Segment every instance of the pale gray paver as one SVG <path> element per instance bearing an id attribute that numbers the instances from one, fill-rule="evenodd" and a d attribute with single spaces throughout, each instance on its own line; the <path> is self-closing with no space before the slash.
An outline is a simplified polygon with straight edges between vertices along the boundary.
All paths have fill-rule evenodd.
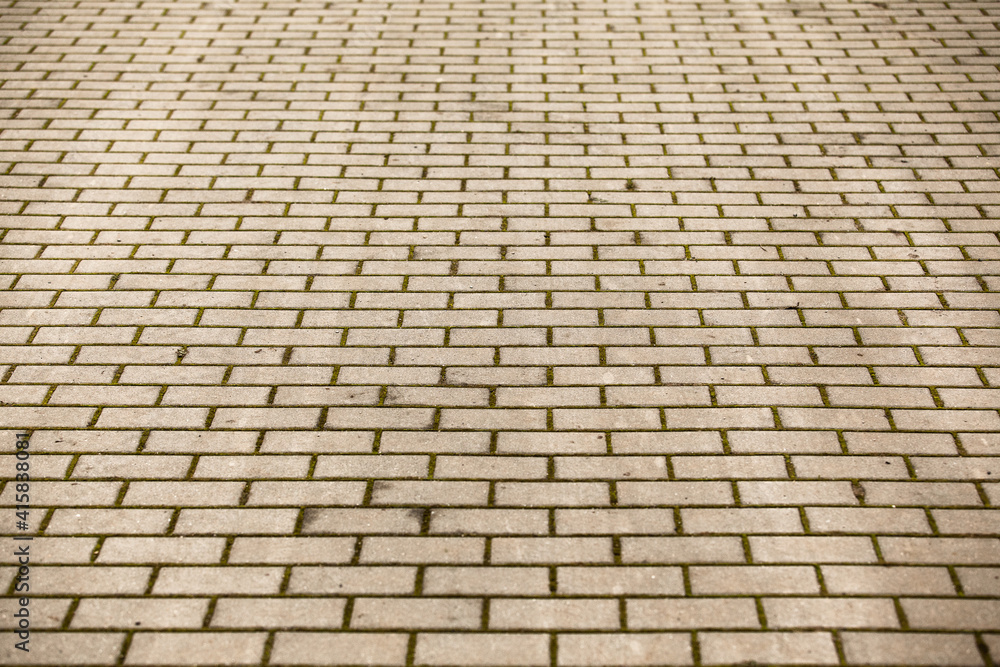
<path id="1" fill-rule="evenodd" d="M 1000 221 L 1000 3 L 989 1 L 692 2 L 197 0 L 0 0 L 0 500 L 5 535 L 31 534 L 31 653 L 0 643 L 2 665 L 638 665 L 688 664 L 997 665 L 1000 658 Z M 32 506 L 26 531 L 15 527 L 15 433 L 31 432 Z M 14 594 L 16 559 L 5 545 L 0 570 L 6 594 Z M 13 628 L 14 597 L 0 604 L 0 625 Z"/>

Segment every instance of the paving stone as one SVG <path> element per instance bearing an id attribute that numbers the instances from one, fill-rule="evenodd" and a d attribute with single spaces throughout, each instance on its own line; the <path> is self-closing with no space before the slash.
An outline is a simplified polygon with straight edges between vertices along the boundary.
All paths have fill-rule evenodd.
<path id="1" fill-rule="evenodd" d="M 127 664 L 146 665 L 156 665 L 167 655 L 175 664 L 184 665 L 215 664 L 236 665 L 254 664 L 262 650 L 266 635 L 261 633 L 178 632 L 180 633 L 139 633 L 135 636 L 127 658 Z"/>
<path id="2" fill-rule="evenodd" d="M 903 599 L 901 603 L 911 628 L 916 629 L 977 630 L 996 630 L 1000 622 L 997 608 L 998 600 L 980 600 L 976 599 L 960 600 L 937 600 Z"/>
<path id="3" fill-rule="evenodd" d="M 680 598 L 661 598 L 659 599 L 634 599 L 627 602 L 628 625 L 632 629 L 711 629 L 760 628 L 760 623 L 756 607 L 752 599 L 746 598 L 725 599 L 719 598 L 684 599 Z"/>
<path id="4" fill-rule="evenodd" d="M 955 587 L 946 569 L 942 567 L 926 567 L 870 565 L 866 566 L 822 565 L 821 570 L 825 585 L 832 594 L 876 594 L 893 595 L 902 594 L 948 596 L 955 595 Z"/>
<path id="5" fill-rule="evenodd" d="M 628 594 L 647 595 L 651 594 L 668 595 L 680 595 L 684 589 L 683 577 L 680 569 L 676 567 L 643 567 L 639 566 L 619 567 L 579 567 L 565 566 L 557 569 L 557 585 L 559 593 L 571 595 L 578 594 L 617 595 Z"/>
<path id="6" fill-rule="evenodd" d="M 563 628 L 571 630 L 612 630 L 620 628 L 618 601 L 605 599 L 499 599 L 490 603 L 490 627 L 503 630 L 548 630 L 556 628 Z"/>
<path id="7" fill-rule="evenodd" d="M 744 594 L 789 593 L 814 594 L 820 592 L 813 568 L 801 566 L 714 566 L 697 565 L 690 569 L 692 591 L 697 594 Z"/>
<path id="8" fill-rule="evenodd" d="M 197 629 L 202 627 L 202 622 L 208 609 L 208 599 L 110 599 L 92 598 L 83 600 L 73 615 L 72 626 L 76 628 L 100 628 L 117 627 L 122 629 L 143 628 L 176 628 Z"/>
<path id="9" fill-rule="evenodd" d="M 482 601 L 473 599 L 458 600 L 443 598 L 412 599 L 400 598 L 356 598 L 349 626 L 355 629 L 376 628 L 390 629 L 395 628 L 447 629 L 477 629 L 480 625 L 482 613 Z"/>
<path id="10" fill-rule="evenodd" d="M 466 665 L 549 665 L 549 637 L 541 634 L 475 633 L 449 634 L 444 633 L 418 634 L 415 660 L 420 664 Z"/>
<path id="11" fill-rule="evenodd" d="M 558 665 L 574 666 L 604 665 L 613 663 L 625 666 L 662 664 L 666 662 L 682 665 L 693 664 L 690 647 L 686 636 L 679 633 L 636 633 L 634 634 L 568 634 L 559 636 Z"/>
<path id="12" fill-rule="evenodd" d="M 729 633 L 707 632 L 699 635 L 703 659 L 708 664 L 731 664 L 737 661 L 750 659 L 756 662 L 791 664 L 838 664 L 838 659 L 830 633 L 820 632 L 806 632 L 796 633 L 780 632 L 758 633 Z"/>
<path id="13" fill-rule="evenodd" d="M 892 601 L 887 599 L 843 598 L 824 599 L 787 597 L 789 598 L 764 598 L 763 603 L 764 612 L 768 620 L 768 628 L 813 628 L 817 627 L 838 628 L 899 628 L 899 623 Z"/>
<path id="14" fill-rule="evenodd" d="M 275 664 L 302 665 L 354 665 L 358 664 L 369 665 L 381 664 L 390 665 L 405 665 L 407 646 L 407 635 L 402 633 L 296 632 L 277 632 L 272 654 Z"/>
<path id="15" fill-rule="evenodd" d="M 29 602 L 32 626 L 41 629 L 60 629 L 73 600 L 54 598 L 37 598 Z M 5 599 L 0 612 L 0 624 L 7 630 L 18 631 L 20 619 L 13 615 L 21 610 L 19 598 L 10 597 Z"/>
<path id="16" fill-rule="evenodd" d="M 493 567 L 431 567 L 424 570 L 423 589 L 424 593 L 432 595 L 467 595 L 512 596 L 527 595 L 538 596 L 547 594 L 549 590 L 549 569 L 541 567 Z"/>
<path id="17" fill-rule="evenodd" d="M 41 665 L 54 664 L 77 665 L 101 665 L 117 659 L 125 637 L 123 633 L 105 632 L 62 633 L 55 632 L 40 632 L 31 636 L 28 653 L 17 651 L 12 643 L 2 649 L 0 658 L 13 664 L 30 664 Z"/>
<path id="18" fill-rule="evenodd" d="M 862 661 L 876 665 L 978 665 L 983 664 L 972 635 L 941 634 L 844 632 L 843 637 L 845 654 L 850 662 Z"/>

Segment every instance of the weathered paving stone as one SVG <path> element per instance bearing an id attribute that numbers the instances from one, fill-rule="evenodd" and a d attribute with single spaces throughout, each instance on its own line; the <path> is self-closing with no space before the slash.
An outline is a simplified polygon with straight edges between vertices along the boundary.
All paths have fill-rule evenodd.
<path id="1" fill-rule="evenodd" d="M 830 2 L 385 0 L 0 0 L 0 538 L 0 627 L 19 630 L 18 547 L 30 543 L 30 652 L 19 650 L 11 631 L 0 644 L 2 665 L 551 665 L 995 665 L 1000 663 L 1000 59 L 1000 1 L 834 0 Z M 18 432 L 30 434 L 30 511 L 21 519 L 17 451 Z"/>

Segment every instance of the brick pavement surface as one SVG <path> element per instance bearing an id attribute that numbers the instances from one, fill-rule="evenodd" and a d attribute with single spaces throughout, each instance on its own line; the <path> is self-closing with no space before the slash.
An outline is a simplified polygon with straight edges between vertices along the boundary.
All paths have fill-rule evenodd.
<path id="1" fill-rule="evenodd" d="M 5 632 L 0 663 L 43 665 L 977 665 L 1000 664 L 1000 5 L 993 0 L 743 1 L 6 0 L 0 3 L 0 386 L 3 626 L 17 627 L 17 545 L 30 544 L 30 653 Z M 15 525 L 16 432 L 30 433 L 30 510 L 26 526 Z"/>

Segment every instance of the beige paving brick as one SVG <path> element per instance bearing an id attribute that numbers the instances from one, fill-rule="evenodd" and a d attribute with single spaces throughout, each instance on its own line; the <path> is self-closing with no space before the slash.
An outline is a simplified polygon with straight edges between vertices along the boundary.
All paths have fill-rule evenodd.
<path id="1" fill-rule="evenodd" d="M 31 442 L 32 450 L 36 452 L 71 452 L 94 451 L 105 452 L 134 451 L 138 446 L 141 433 L 137 431 L 67 430 L 57 430 L 37 430 L 32 433 Z M 14 451 L 15 439 L 10 439 L 6 444 L 4 451 Z"/>
<path id="2" fill-rule="evenodd" d="M 73 457 L 66 455 L 38 455 L 31 458 L 31 476 L 35 479 L 53 478 L 60 479 L 64 477 Z M 13 456 L 0 455 L 0 464 L 5 466 L 12 471 L 16 471 L 17 459 Z M 11 433 L 11 440 L 16 444 L 16 435 Z"/>
<path id="3" fill-rule="evenodd" d="M 36 592 L 52 595 L 64 594 L 95 595 L 109 594 L 126 595 L 130 594 L 139 595 L 145 591 L 152 570 L 148 567 L 111 567 L 87 565 L 74 566 L 37 567 L 32 569 L 35 580 L 33 587 Z"/>
<path id="4" fill-rule="evenodd" d="M 821 533 L 832 532 L 838 533 L 843 532 L 876 533 L 880 534 L 891 533 L 930 533 L 931 529 L 925 513 L 921 510 L 914 508 L 809 508 L 805 509 L 811 532 Z"/>
<path id="5" fill-rule="evenodd" d="M 497 443 L 497 452 L 504 454 L 599 454 L 607 453 L 607 437 L 602 433 L 585 432 L 581 433 L 540 433 L 512 431 L 503 431 L 498 434 Z"/>
<path id="6" fill-rule="evenodd" d="M 669 429 L 703 428 L 716 429 L 736 427 L 765 428 L 770 428 L 774 426 L 774 421 L 770 410 L 763 408 L 666 408 L 664 411 Z"/>
<path id="7" fill-rule="evenodd" d="M 967 595 L 982 595 L 995 596 L 997 590 L 1000 585 L 1000 575 L 996 568 L 991 568 L 987 567 L 981 568 L 966 568 L 960 567 L 955 568 L 963 589 Z"/>
<path id="8" fill-rule="evenodd" d="M 276 664 L 307 665 L 353 665 L 357 664 L 370 665 L 380 664 L 393 665 L 404 665 L 406 659 L 407 635 L 403 633 L 299 632 L 282 631 L 276 634 L 272 657 Z"/>
<path id="9" fill-rule="evenodd" d="M 759 533 L 796 533 L 802 531 L 802 523 L 798 511 L 793 508 L 727 508 L 723 509 L 693 508 L 681 508 L 681 518 L 685 532 L 689 534 L 722 533 L 738 533 L 742 534 Z"/>
<path id="10" fill-rule="evenodd" d="M 909 475 L 903 458 L 892 456 L 842 456 L 793 456 L 792 461 L 797 473 L 797 478 L 840 479 L 848 478 L 879 479 L 908 479 Z"/>
<path id="11" fill-rule="evenodd" d="M 832 638 L 828 632 L 802 632 L 798 633 L 780 632 L 758 633 L 718 633 L 708 632 L 699 635 L 703 658 L 708 664 L 724 664 L 746 659 L 767 663 L 806 664 L 836 664 L 838 660 Z"/>
<path id="12" fill-rule="evenodd" d="M 246 505 L 290 505 L 295 506 L 329 504 L 333 505 L 358 503 L 364 495 L 364 486 L 359 482 L 315 482 L 311 483 L 300 481 L 268 482 L 252 482 Z"/>
<path id="13" fill-rule="evenodd" d="M 345 563 L 351 560 L 354 548 L 355 540 L 350 538 L 257 537 L 237 537 L 234 542 L 228 558 L 229 563 L 237 564 L 248 563 L 252 564 L 297 563 Z"/>
<path id="14" fill-rule="evenodd" d="M 881 410 L 824 408 L 779 408 L 779 413 L 783 426 L 791 428 L 841 428 L 855 430 L 889 430 L 889 423 Z"/>
<path id="15" fill-rule="evenodd" d="M 991 504 L 995 504 L 997 495 L 1000 490 L 1000 485 L 994 484 L 982 484 L 982 488 L 983 488 L 987 496 L 990 500 Z"/>
<path id="16" fill-rule="evenodd" d="M 996 411 L 978 410 L 936 410 L 932 413 L 925 410 L 893 410 L 892 414 L 898 428 L 909 430 L 948 431 L 996 431 L 1000 426 L 1000 416 Z"/>
<path id="17" fill-rule="evenodd" d="M 443 595 L 538 596 L 547 595 L 549 591 L 549 573 L 547 568 L 539 567 L 430 567 L 425 570 L 423 582 L 423 593 L 430 595 Z"/>
<path id="18" fill-rule="evenodd" d="M 617 535 L 634 534 L 670 534 L 676 531 L 675 518 L 672 510 L 645 509 L 589 509 L 583 510 L 557 509 L 555 513 L 556 523 L 556 533 L 561 534 L 613 534 Z"/>
<path id="19" fill-rule="evenodd" d="M 417 533 L 420 529 L 422 510 L 395 508 L 381 508 L 352 507 L 348 508 L 306 508 L 303 513 L 302 532 L 306 534 L 324 533 L 333 534 Z"/>
<path id="20" fill-rule="evenodd" d="M 403 478 L 422 478 L 427 476 L 429 457 L 420 455 L 383 455 L 379 456 L 365 455 L 337 454 L 319 457 L 313 472 L 314 477 L 354 478 L 365 479 L 374 476 L 378 477 Z M 455 457 L 460 461 L 465 460 L 460 457 Z"/>
<path id="21" fill-rule="evenodd" d="M 754 563 L 873 563 L 877 561 L 876 553 L 870 538 L 864 537 L 786 536 L 766 536 L 750 535 L 748 540 Z"/>
<path id="22" fill-rule="evenodd" d="M 0 651 L 0 658 L 13 664 L 25 664 L 98 665 L 107 664 L 117 658 L 125 637 L 124 633 L 106 632 L 62 633 L 56 632 L 38 632 L 29 639 L 29 652 L 25 654 L 15 649 L 12 641 Z"/>
<path id="23" fill-rule="evenodd" d="M 695 594 L 718 594 L 817 593 L 819 589 L 815 574 L 812 568 L 797 566 L 699 566 L 691 567 L 690 573 L 692 590 Z"/>
<path id="24" fill-rule="evenodd" d="M 212 534 L 210 535 L 251 533 L 258 534 L 281 534 L 291 532 L 299 515 L 298 509 L 183 509 L 174 526 L 174 534 L 179 535 Z"/>
<path id="25" fill-rule="evenodd" d="M 514 599 L 504 598 L 492 600 L 490 606 L 490 627 L 502 630 L 518 629 L 523 630 L 558 629 L 576 630 L 619 629 L 619 618 L 618 604 L 615 600 L 599 599 Z"/>
<path id="26" fill-rule="evenodd" d="M 787 470 L 783 458 L 776 456 L 730 457 L 702 456 L 672 456 L 671 461 L 675 476 L 680 479 L 690 478 L 703 479 L 783 478 L 787 477 Z"/>
<path id="27" fill-rule="evenodd" d="M 557 564 L 588 563 L 609 563 L 613 561 L 611 540 L 606 538 L 580 537 L 500 537 L 492 540 L 491 562 L 498 564 Z"/>
<path id="28" fill-rule="evenodd" d="M 255 447 L 257 438 L 256 434 L 251 432 L 192 432 L 152 431 L 146 440 L 144 450 L 152 452 L 199 453 L 213 452 L 228 453 L 252 453 Z"/>
<path id="29" fill-rule="evenodd" d="M 739 563 L 745 562 L 746 557 L 742 542 L 738 536 L 719 537 L 676 537 L 625 537 L 621 538 L 622 550 L 622 561 L 626 563 L 646 563 L 681 564 L 703 562 L 716 562 Z"/>
<path id="30" fill-rule="evenodd" d="M 236 429 L 252 427 L 273 428 L 313 428 L 319 419 L 320 413 L 318 409 L 306 408 L 242 408 L 224 407 L 218 409 L 212 421 L 212 428 L 229 428 Z"/>
<path id="31" fill-rule="evenodd" d="M 261 453 L 294 452 L 323 453 L 370 453 L 375 434 L 370 432 L 358 431 L 329 432 L 274 431 L 269 431 L 264 434 Z"/>
<path id="32" fill-rule="evenodd" d="M 454 432 L 444 433 L 436 432 L 428 433 L 397 431 L 387 431 L 382 434 L 379 451 L 383 453 L 409 453 L 413 452 L 426 453 L 489 453 L 490 441 L 490 433 L 476 432 Z"/>
<path id="33" fill-rule="evenodd" d="M 664 479 L 669 477 L 666 457 L 624 456 L 613 457 L 589 456 L 558 457 L 554 459 L 557 478 L 576 479 L 591 479 L 595 478 L 612 479 Z"/>
<path id="34" fill-rule="evenodd" d="M 558 591 L 563 594 L 592 594 L 609 595 L 638 594 L 679 595 L 683 593 L 684 587 L 682 573 L 678 567 L 643 567 L 639 566 L 619 567 L 581 567 L 565 566 L 557 569 L 557 583 Z"/>
<path id="35" fill-rule="evenodd" d="M 235 506 L 239 501 L 244 485 L 239 482 L 172 481 L 168 482 L 146 481 L 136 481 L 129 484 L 122 504 L 126 506 L 163 506 L 172 507 L 179 506 L 228 505 Z"/>
<path id="36" fill-rule="evenodd" d="M 635 482 L 620 482 L 617 486 L 620 505 L 636 506 L 653 505 L 683 505 L 688 504 L 715 505 L 729 505 L 733 503 L 732 486 L 723 481 L 654 481 L 650 482 L 639 481 Z"/>
<path id="37" fill-rule="evenodd" d="M 430 426 L 433 418 L 433 410 L 428 408 L 330 408 L 324 426 L 331 429 L 346 429 L 363 428 L 375 422 L 383 424 L 388 428 L 426 428 Z M 317 419 L 319 414 L 317 410 Z"/>
<path id="38" fill-rule="evenodd" d="M 221 568 L 199 567 L 195 568 L 171 567 L 162 569 L 153 587 L 153 593 L 159 595 L 195 594 L 204 595 L 216 595 L 228 593 L 261 594 L 276 594 L 281 583 L 282 569 L 275 567 L 237 567 Z"/>
<path id="39" fill-rule="evenodd" d="M 172 628 L 199 629 L 208 609 L 208 599 L 110 599 L 94 598 L 82 600 L 74 614 L 71 626 L 75 628 L 154 628 L 159 629 Z"/>
<path id="40" fill-rule="evenodd" d="M 502 506 L 521 506 L 525 507 L 542 506 L 601 506 L 610 504 L 609 492 L 607 484 L 598 482 L 498 482 L 495 486 L 496 504 Z"/>
<path id="41" fill-rule="evenodd" d="M 825 584 L 831 593 L 850 594 L 884 594 L 955 595 L 955 589 L 947 571 L 941 567 L 879 566 L 849 566 L 823 565 L 822 571 Z"/>
<path id="42" fill-rule="evenodd" d="M 807 628 L 814 627 L 837 628 L 899 628 L 899 623 L 892 601 L 888 599 L 842 598 L 765 598 L 762 603 L 768 620 L 768 627 L 779 628 Z"/>
<path id="43" fill-rule="evenodd" d="M 942 600 L 902 599 L 901 603 L 911 628 L 916 629 L 977 630 L 995 630 L 1000 621 L 1000 616 L 997 609 L 998 601 L 973 599 L 961 600 Z"/>
<path id="44" fill-rule="evenodd" d="M 974 455 L 981 454 L 990 454 L 996 451 L 997 447 L 1000 446 L 1000 439 L 997 434 L 981 433 L 964 433 L 959 435 L 960 441 L 967 452 Z"/>
<path id="45" fill-rule="evenodd" d="M 82 455 L 73 470 L 72 478 L 81 478 L 135 477 L 144 478 L 182 478 L 190 467 L 191 461 L 190 456 L 175 456 L 159 455 L 143 456 L 107 455 Z"/>
<path id="46" fill-rule="evenodd" d="M 147 428 L 197 428 L 203 426 L 208 415 L 208 408 L 168 407 L 128 408 L 111 407 L 102 411 L 96 424 L 102 428 L 112 428 L 133 427 L 137 425 Z"/>
<path id="47" fill-rule="evenodd" d="M 543 410 L 528 408 L 466 409 L 460 408 L 444 408 L 441 412 L 441 427 L 451 429 L 484 429 L 497 430 L 515 427 L 541 430 L 545 428 L 546 415 Z"/>
<path id="48" fill-rule="evenodd" d="M 485 505 L 489 494 L 489 484 L 485 482 L 437 481 L 412 481 L 378 480 L 373 483 L 371 499 L 373 505 Z"/>
<path id="49" fill-rule="evenodd" d="M 162 656 L 169 656 L 178 664 L 190 665 L 209 664 L 243 665 L 258 662 L 263 652 L 266 633 L 246 633 L 182 632 L 180 633 L 139 633 L 134 637 L 126 658 L 126 664 L 147 665 L 154 665 L 162 661 Z"/>
<path id="50" fill-rule="evenodd" d="M 828 431 L 799 431 L 791 432 L 775 431 L 735 430 L 728 433 L 728 441 L 732 451 L 738 453 L 835 453 L 840 451 L 840 446 L 835 433 Z"/>
<path id="51" fill-rule="evenodd" d="M 430 532 L 434 534 L 467 535 L 543 535 L 549 533 L 549 512 L 544 509 L 476 509 L 436 508 L 430 510 Z"/>
<path id="52" fill-rule="evenodd" d="M 195 478 L 210 479 L 283 478 L 303 478 L 308 471 L 309 459 L 305 456 L 244 456 L 227 455 L 223 456 L 203 456 L 199 457 L 194 473 Z"/>
<path id="53" fill-rule="evenodd" d="M 342 595 L 359 594 L 375 595 L 380 594 L 404 594 L 413 593 L 415 586 L 416 568 L 395 566 L 381 567 L 355 566 L 295 566 L 289 582 L 289 591 L 293 594 L 338 594 Z"/>
<path id="54" fill-rule="evenodd" d="M 948 434 L 930 433 L 885 433 L 849 432 L 844 434 L 848 449 L 851 453 L 858 454 L 952 454 L 956 452 L 954 438 Z"/>
<path id="55" fill-rule="evenodd" d="M 972 635 L 938 634 L 844 632 L 843 637 L 845 656 L 852 662 L 865 662 L 878 665 L 980 665 L 982 660 L 977 650 Z"/>
<path id="56" fill-rule="evenodd" d="M 964 538 L 941 537 L 936 539 L 915 537 L 886 537 L 879 540 L 885 558 L 888 563 L 900 563 L 927 564 L 936 563 L 969 564 L 975 563 L 986 564 L 996 564 L 1000 558 L 1000 552 L 995 541 L 985 538 L 972 537 Z"/>
<path id="57" fill-rule="evenodd" d="M 553 414 L 555 427 L 561 430 L 646 430 L 660 428 L 660 418 L 657 410 L 638 408 L 631 409 L 627 408 L 590 409 L 555 408 Z"/>
<path id="58" fill-rule="evenodd" d="M 99 509 L 70 508 L 57 510 L 52 516 L 46 529 L 48 535 L 95 534 L 164 534 L 171 520 L 171 510 L 141 509 L 121 509 L 117 510 Z"/>
<path id="59" fill-rule="evenodd" d="M 439 563 L 443 564 L 462 563 L 481 563 L 484 555 L 484 540 L 480 538 L 465 537 L 387 537 L 376 536 L 367 538 L 363 541 L 361 553 L 361 563 L 407 564 L 412 563 Z"/>
<path id="60" fill-rule="evenodd" d="M 568 634 L 559 636 L 558 665 L 585 666 L 616 663 L 624 666 L 661 664 L 666 661 L 672 664 L 693 664 L 688 637 L 679 633 L 643 633 L 641 634 Z"/>
<path id="61" fill-rule="evenodd" d="M 911 460 L 918 478 L 929 479 L 958 480 L 979 480 L 988 481 L 995 478 L 996 472 L 995 459 L 991 457 L 965 457 L 961 458 L 927 457 L 913 457 Z"/>
<path id="62" fill-rule="evenodd" d="M 549 638 L 542 634 L 480 633 L 422 633 L 417 636 L 415 660 L 420 664 L 461 665 L 521 665 L 540 666 L 549 664 Z"/>
<path id="63" fill-rule="evenodd" d="M 756 606 L 751 598 L 728 599 L 716 598 L 663 598 L 661 599 L 632 599 L 627 602 L 628 621 L 630 629 L 730 629 L 745 628 L 756 629 L 760 627 Z"/>
<path id="64" fill-rule="evenodd" d="M 103 563 L 218 563 L 224 547 L 224 539 L 215 537 L 198 538 L 164 537 L 109 537 L 103 544 L 96 562 Z"/>
<path id="65" fill-rule="evenodd" d="M 473 599 L 463 599 L 459 600 L 442 598 L 411 599 L 403 598 L 356 598 L 350 625 L 354 629 L 371 628 L 475 629 L 480 626 L 482 601 Z"/>
<path id="66" fill-rule="evenodd" d="M 548 476 L 546 459 L 539 456 L 527 456 L 479 457 L 443 455 L 436 457 L 435 478 L 494 479 L 541 479 Z M 498 451 L 500 446 L 498 438 Z"/>
<path id="67" fill-rule="evenodd" d="M 29 602 L 30 622 L 35 629 L 59 629 L 66 616 L 71 603 L 70 599 L 37 598 Z M 0 626 L 7 630 L 19 630 L 20 619 L 13 616 L 21 610 L 19 598 L 10 597 L 5 599 L 0 607 Z"/>
<path id="68" fill-rule="evenodd" d="M 851 484 L 845 481 L 738 481 L 737 486 L 741 502 L 745 505 L 809 505 L 813 504 L 836 505 L 856 505 L 858 500 L 852 491 Z"/>
<path id="69" fill-rule="evenodd" d="M 970 483 L 930 482 L 865 482 L 864 487 L 866 503 L 872 505 L 967 506 L 980 507 L 982 502 L 974 486 Z M 962 513 L 952 515 L 956 519 L 962 517 Z"/>

